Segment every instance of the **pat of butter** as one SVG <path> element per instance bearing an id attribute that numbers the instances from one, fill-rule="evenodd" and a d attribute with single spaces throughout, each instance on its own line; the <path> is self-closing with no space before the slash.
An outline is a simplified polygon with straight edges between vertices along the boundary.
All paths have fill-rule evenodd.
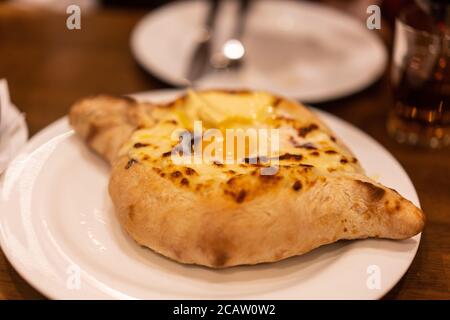
<path id="1" fill-rule="evenodd" d="M 247 124 L 251 124 L 257 122 L 263 122 L 269 118 L 273 113 L 273 105 L 274 97 L 264 92 L 253 92 L 231 95 L 225 92 L 203 92 L 197 93 L 192 91 L 188 91 L 186 103 L 184 107 L 188 118 L 192 119 L 203 120 L 205 127 L 220 127 Z"/>

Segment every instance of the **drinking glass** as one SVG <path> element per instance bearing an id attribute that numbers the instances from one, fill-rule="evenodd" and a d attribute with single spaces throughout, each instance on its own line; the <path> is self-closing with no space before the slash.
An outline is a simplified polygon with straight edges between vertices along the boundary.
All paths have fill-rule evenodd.
<path id="1" fill-rule="evenodd" d="M 394 94 L 394 103 L 388 115 L 387 128 L 390 135 L 400 143 L 425 146 L 435 148 L 450 145 L 450 37 L 448 19 L 440 20 L 414 6 L 403 10 L 396 21 L 391 76 L 391 82 Z"/>

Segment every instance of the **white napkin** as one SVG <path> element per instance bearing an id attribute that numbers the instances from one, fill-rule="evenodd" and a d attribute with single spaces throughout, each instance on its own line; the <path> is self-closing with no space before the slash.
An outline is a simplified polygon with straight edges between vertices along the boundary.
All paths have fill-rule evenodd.
<path id="1" fill-rule="evenodd" d="M 8 86 L 5 79 L 0 79 L 0 158 L 0 174 L 4 171 L 11 160 L 25 143 L 28 137 L 28 129 L 26 124 L 24 115 L 10 102 Z"/>

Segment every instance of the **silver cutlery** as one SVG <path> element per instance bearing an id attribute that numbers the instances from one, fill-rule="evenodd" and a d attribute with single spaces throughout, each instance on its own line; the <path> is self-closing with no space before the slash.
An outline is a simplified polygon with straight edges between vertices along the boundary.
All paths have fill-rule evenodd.
<path id="1" fill-rule="evenodd" d="M 210 65 L 210 61 L 212 46 L 212 39 L 213 37 L 216 19 L 220 2 L 219 0 L 210 0 L 209 8 L 207 16 L 201 36 L 199 39 L 193 52 L 186 77 L 190 84 L 192 84 L 204 74 Z"/>
<path id="2" fill-rule="evenodd" d="M 213 68 L 220 69 L 237 70 L 241 66 L 244 59 L 245 53 L 245 49 L 244 44 L 242 40 L 244 35 L 247 16 L 249 9 L 250 0 L 239 0 L 239 7 L 237 17 L 237 21 L 235 29 L 233 35 L 223 44 L 221 52 L 219 55 L 217 55 L 211 59 L 211 63 Z"/>

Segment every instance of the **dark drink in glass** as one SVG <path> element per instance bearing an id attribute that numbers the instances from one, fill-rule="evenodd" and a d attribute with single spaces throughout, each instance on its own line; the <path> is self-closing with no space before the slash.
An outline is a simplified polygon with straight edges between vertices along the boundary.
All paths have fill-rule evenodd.
<path id="1" fill-rule="evenodd" d="M 448 26 L 450 17 L 450 8 L 447 15 L 445 4 L 440 12 L 426 11 L 417 6 L 409 7 L 402 12 L 396 22 L 392 71 L 392 84 L 394 92 L 394 105 L 390 111 L 387 124 L 388 131 L 398 142 L 431 147 L 435 148 L 450 145 L 450 35 Z"/>

